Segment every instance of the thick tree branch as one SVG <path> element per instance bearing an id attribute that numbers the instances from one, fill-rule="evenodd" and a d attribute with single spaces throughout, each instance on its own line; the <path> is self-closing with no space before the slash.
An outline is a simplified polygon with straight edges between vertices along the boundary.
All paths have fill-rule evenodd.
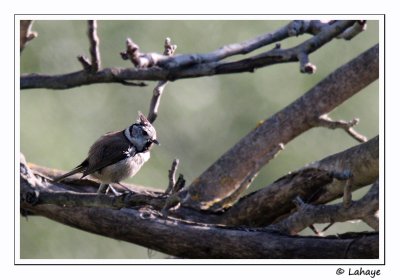
<path id="1" fill-rule="evenodd" d="M 340 177 L 339 175 L 351 171 L 352 177 L 352 191 L 373 183 L 379 177 L 379 138 L 375 137 L 369 141 L 311 164 L 302 171 L 293 173 L 282 178 L 270 185 L 260 190 L 242 198 L 231 208 L 227 209 L 223 214 L 216 215 L 209 212 L 198 212 L 190 208 L 183 207 L 170 211 L 169 215 L 182 219 L 208 223 L 248 226 L 266 226 L 285 216 L 293 210 L 294 206 L 291 201 L 299 194 L 308 203 L 321 204 L 331 201 L 343 195 L 343 191 L 346 178 L 339 178 L 342 180 L 332 180 L 333 176 Z M 163 196 L 163 192 L 152 189 L 123 184 L 132 191 L 131 195 L 124 198 L 124 207 L 133 206 L 150 206 L 161 211 L 167 203 L 167 197 Z M 89 201 L 96 200 L 95 194 L 99 184 L 89 180 L 80 180 L 78 175 L 66 179 L 63 184 L 44 185 L 44 187 L 57 191 L 87 192 L 93 194 Z M 47 178 L 52 178 L 63 174 L 63 172 L 45 168 L 30 164 L 36 175 L 29 177 L 34 178 L 39 177 L 39 182 L 48 182 Z M 373 228 L 377 228 L 376 218 L 365 217 L 366 221 L 370 221 Z M 21 174 L 30 169 L 25 167 L 24 160 L 21 160 Z M 88 196 L 77 196 L 85 200 Z M 111 208 L 112 204 L 108 204 L 103 206 Z M 180 178 L 176 183 L 177 186 L 180 180 L 184 180 Z M 174 206 L 172 202 L 168 207 Z M 70 199 L 77 199 L 75 196 Z M 170 169 L 174 171 L 174 166 Z"/>
<path id="2" fill-rule="evenodd" d="M 335 173 L 311 168 L 292 173 L 279 179 L 272 184 L 260 190 L 243 197 L 231 208 L 221 215 L 219 219 L 219 223 L 230 225 L 243 225 L 255 227 L 264 226 L 273 222 L 278 218 L 291 212 L 295 207 L 292 201 L 298 196 L 306 199 L 321 188 L 333 181 Z"/>
<path id="3" fill-rule="evenodd" d="M 241 230 L 197 224 L 189 224 L 178 221 L 159 218 L 158 213 L 145 208 L 136 210 L 125 208 L 118 210 L 81 207 L 66 207 L 49 204 L 42 204 L 31 207 L 23 205 L 30 211 L 60 222 L 94 233 L 113 238 L 130 242 L 172 255 L 185 258 L 317 258 L 321 259 L 328 258 L 378 258 L 379 234 L 367 234 L 358 233 L 348 239 L 344 236 L 323 238 L 313 237 L 291 237 L 274 233 Z M 313 250 L 309 248 L 323 248 L 326 250 Z"/>
<path id="4" fill-rule="evenodd" d="M 243 138 L 233 147 L 223 155 L 189 186 L 187 194 L 182 200 L 182 205 L 199 209 L 218 208 L 224 208 L 224 205 L 215 205 L 221 198 L 225 198 L 238 189 L 243 181 L 250 175 L 258 171 L 255 167 L 262 167 L 263 164 L 253 164 L 267 159 L 266 155 L 281 143 L 285 144 L 297 136 L 314 126 L 317 119 L 322 115 L 326 114 L 346 100 L 377 79 L 379 75 L 379 48 L 377 44 L 359 56 L 336 70 L 297 100 L 268 119 Z"/>
<path id="5" fill-rule="evenodd" d="M 161 190 L 152 189 L 124 184 L 132 193 L 116 199 L 106 197 L 101 199 L 101 205 L 96 194 L 99 184 L 89 180 L 80 180 L 78 175 L 66 179 L 63 184 L 51 182 L 51 178 L 58 176 L 64 172 L 33 165 L 27 166 L 24 160 L 21 161 L 21 176 L 26 178 L 27 170 L 35 173 L 29 176 L 30 180 L 37 177 L 31 185 L 51 190 L 58 193 L 47 196 L 47 202 L 63 200 L 65 205 L 86 206 L 92 206 L 96 202 L 98 207 L 110 208 L 119 207 L 133 207 L 142 206 L 151 207 L 176 218 L 211 224 L 224 224 L 234 226 L 251 226 L 256 227 L 268 225 L 279 219 L 288 215 L 294 208 L 292 201 L 295 197 L 300 196 L 308 203 L 321 203 L 320 199 L 324 199 L 323 203 L 343 195 L 344 182 L 349 178 L 343 175 L 352 169 L 352 191 L 369 184 L 376 180 L 379 172 L 378 163 L 378 155 L 375 151 L 379 149 L 379 142 L 377 136 L 370 141 L 329 157 L 311 165 L 316 167 L 308 168 L 292 173 L 278 180 L 272 184 L 260 190 L 242 198 L 231 208 L 220 214 L 215 214 L 208 212 L 198 212 L 190 208 L 182 207 L 173 210 L 168 213 L 163 208 L 167 203 L 168 199 Z M 170 182 L 176 167 L 173 163 L 169 177 Z M 174 185 L 181 185 L 181 175 Z M 177 193 L 174 186 L 172 193 Z M 171 203 L 167 208 L 175 205 Z"/>
<path id="6" fill-rule="evenodd" d="M 352 182 L 351 187 L 352 191 L 364 186 L 371 184 L 376 181 L 379 176 L 379 136 L 376 136 L 367 142 L 353 147 L 341 152 L 327 157 L 319 161 L 310 164 L 306 168 L 317 168 L 333 172 L 335 171 L 342 172 L 346 170 L 350 170 L 352 174 Z M 336 180 L 325 186 L 316 193 L 313 196 L 309 201 L 315 204 L 324 204 L 342 196 L 345 182 Z"/>
<path id="7" fill-rule="evenodd" d="M 154 204 L 158 209 L 162 204 L 163 194 L 142 190 L 142 194 L 136 193 L 130 193 L 117 197 L 95 194 L 96 188 L 92 188 L 93 193 L 79 193 L 72 191 L 58 191 L 69 185 L 54 183 L 36 171 L 32 171 L 22 157 L 21 162 L 21 209 L 27 214 L 34 214 L 43 216 L 54 220 L 86 231 L 137 244 L 175 256 L 189 258 L 378 258 L 379 236 L 375 234 L 358 233 L 353 235 L 336 237 L 330 236 L 325 238 L 313 237 L 292 237 L 266 229 L 239 228 L 213 225 L 185 221 L 163 216 L 161 212 L 149 206 Z M 309 248 L 331 248 L 323 253 Z M 77 181 L 83 183 L 88 180 Z"/>
<path id="8" fill-rule="evenodd" d="M 343 222 L 353 220 L 363 219 L 372 215 L 374 215 L 379 208 L 379 183 L 377 180 L 366 195 L 358 201 L 353 202 L 347 207 L 342 203 L 331 205 L 313 205 L 306 203 L 300 206 L 299 210 L 285 219 L 274 225 L 275 228 L 282 232 L 290 234 L 295 234 L 306 228 L 310 225 L 317 223 L 328 223 Z"/>
<path id="9" fill-rule="evenodd" d="M 78 86 L 100 83 L 121 83 L 121 81 L 138 80 L 164 81 L 213 75 L 234 73 L 252 71 L 257 68 L 268 66 L 273 64 L 298 61 L 298 54 L 303 53 L 308 54 L 316 50 L 337 36 L 349 27 L 353 25 L 355 21 L 338 21 L 321 29 L 317 35 L 294 48 L 286 49 L 275 48 L 259 55 L 247 59 L 226 63 L 219 60 L 234 55 L 247 52 L 276 41 L 288 37 L 288 27 L 274 33 L 261 36 L 243 43 L 230 45 L 223 47 L 212 53 L 200 55 L 177 55 L 172 57 L 155 54 L 148 54 L 138 53 L 138 46 L 131 48 L 131 52 L 137 54 L 132 56 L 138 58 L 139 62 L 134 59 L 141 67 L 136 69 L 110 68 L 106 68 L 94 74 L 87 73 L 83 71 L 59 75 L 31 74 L 27 74 L 21 75 L 20 84 L 21 89 L 39 88 L 58 89 L 66 89 Z M 141 60 L 146 60 L 146 63 Z M 144 67 L 154 66 L 149 68 Z"/>
<path id="10" fill-rule="evenodd" d="M 317 162 L 311 164 L 300 171 L 294 172 L 255 192 L 241 198 L 234 206 L 218 217 L 218 222 L 223 224 L 234 225 L 266 226 L 291 212 L 296 206 L 291 202 L 295 197 L 299 196 L 304 199 L 307 203 L 322 204 L 333 200 L 343 195 L 343 190 L 348 178 L 344 177 L 340 178 L 340 174 L 345 174 L 351 171 L 351 190 L 353 191 L 376 181 L 379 175 L 379 138 L 377 136 L 366 143 L 358 145 L 339 153 L 327 157 Z M 339 178 L 340 180 L 333 180 L 332 176 Z"/>

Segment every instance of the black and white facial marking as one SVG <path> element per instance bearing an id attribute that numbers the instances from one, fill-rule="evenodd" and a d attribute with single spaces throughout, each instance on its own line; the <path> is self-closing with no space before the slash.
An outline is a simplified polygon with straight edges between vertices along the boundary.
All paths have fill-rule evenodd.
<path id="1" fill-rule="evenodd" d="M 150 149 L 153 143 L 159 144 L 158 143 L 156 139 L 156 132 L 154 127 L 148 122 L 144 123 L 140 121 L 139 123 L 136 123 L 125 129 L 124 133 L 126 137 L 134 146 L 137 152 L 142 152 L 146 151 Z"/>

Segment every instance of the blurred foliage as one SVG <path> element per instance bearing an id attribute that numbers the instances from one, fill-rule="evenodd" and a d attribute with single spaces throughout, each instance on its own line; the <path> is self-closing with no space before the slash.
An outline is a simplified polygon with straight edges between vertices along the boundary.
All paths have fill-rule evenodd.
<path id="1" fill-rule="evenodd" d="M 267 118 L 298 98 L 331 72 L 371 47 L 378 42 L 378 21 L 369 21 L 367 30 L 350 41 L 334 40 L 310 56 L 310 61 L 319 67 L 315 75 L 300 74 L 298 63 L 271 66 L 249 73 L 179 80 L 169 84 L 162 99 L 158 118 L 155 123 L 161 145 L 153 149 L 151 159 L 136 176 L 128 180 L 133 183 L 164 188 L 168 185 L 167 172 L 173 159 L 180 158 L 180 164 L 178 172 L 184 174 L 188 183 L 200 174 L 234 144 L 256 126 L 259 121 Z M 20 96 L 20 106 L 21 150 L 30 162 L 58 169 L 70 170 L 83 160 L 91 144 L 101 135 L 109 131 L 122 129 L 135 121 L 139 110 L 147 114 L 155 82 L 148 82 L 149 86 L 142 88 L 110 84 L 90 85 L 67 90 L 23 90 Z M 125 39 L 129 37 L 140 46 L 143 52 L 162 52 L 164 39 L 169 36 L 178 47 L 177 53 L 202 53 L 211 51 L 229 43 L 240 42 L 277 29 L 289 21 L 260 21 L 256 20 L 220 21 L 141 21 L 98 21 L 102 67 L 132 67 L 128 61 L 121 60 L 119 53 L 125 49 Z M 163 258 L 164 254 L 156 253 L 150 255 L 147 249 L 127 243 L 83 232 L 40 217 L 30 217 L 29 219 L 21 218 L 21 258 Z M 21 56 L 21 73 L 35 73 L 60 74 L 80 70 L 81 66 L 76 59 L 77 55 L 89 56 L 86 21 L 35 21 L 32 29 L 39 33 L 39 37 L 30 42 Z M 320 128 L 310 130 L 289 143 L 279 156 L 262 169 L 258 177 L 248 191 L 253 191 L 266 185 L 290 171 L 295 170 L 308 163 L 356 145 L 356 141 L 342 131 Z M 330 114 L 333 118 L 349 120 L 358 116 L 362 122 L 355 128 L 369 138 L 378 134 L 378 82 L 375 82 Z M 334 232 L 365 230 L 370 229 L 362 223 L 356 224 L 345 223 L 333 227 Z M 311 36 L 306 35 L 281 42 L 282 48 L 293 46 Z M 268 46 L 256 52 L 266 51 L 274 46 Z"/>

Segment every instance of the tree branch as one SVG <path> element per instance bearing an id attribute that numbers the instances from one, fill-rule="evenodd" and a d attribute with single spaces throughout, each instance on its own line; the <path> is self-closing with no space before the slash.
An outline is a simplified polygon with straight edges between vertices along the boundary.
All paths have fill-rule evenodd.
<path id="1" fill-rule="evenodd" d="M 377 45 L 347 64 L 338 69 L 299 99 L 261 124 L 252 132 L 245 137 L 189 186 L 180 192 L 181 198 L 180 202 L 183 206 L 196 209 L 207 207 L 216 210 L 224 206 L 215 202 L 228 202 L 228 205 L 232 205 L 232 200 L 227 199 L 230 195 L 235 194 L 235 198 L 239 197 L 241 187 L 247 178 L 252 178 L 264 161 L 268 161 L 270 152 L 282 143 L 286 143 L 312 126 L 321 115 L 325 114 L 370 83 L 378 77 L 378 55 L 379 49 Z M 348 154 L 338 161 L 333 155 L 333 160 L 329 159 L 314 164 L 309 167 L 337 172 L 350 169 L 354 176 L 353 189 L 369 184 L 375 180 L 379 171 L 378 166 L 379 148 L 377 144 L 379 140 L 377 138 L 368 142 L 367 154 L 361 147 L 357 156 L 349 155 L 353 152 L 351 148 Z M 312 202 L 317 203 L 324 203 L 342 195 L 343 186 L 341 182 L 334 181 L 314 195 Z M 242 214 L 236 215 L 237 219 L 231 220 L 227 214 L 227 223 L 245 223 L 249 216 Z M 262 224 L 274 221 L 279 215 L 260 219 Z M 357 160 L 363 160 L 363 164 L 357 164 Z M 265 203 L 255 204 L 261 207 Z M 231 210 L 226 213 L 235 213 Z M 248 149 L 250 145 L 252 149 Z"/>
<path id="2" fill-rule="evenodd" d="M 333 29 L 337 28 L 339 33 L 345 31 L 347 27 L 352 26 L 355 21 L 344 21 L 339 25 L 333 22 L 309 21 L 296 20 L 291 22 L 287 25 L 271 33 L 264 34 L 255 38 L 240 43 L 236 43 L 224 46 L 208 54 L 194 54 L 177 56 L 175 59 L 168 59 L 164 61 L 160 61 L 160 66 L 167 69 L 176 68 L 180 68 L 194 65 L 195 64 L 204 64 L 212 62 L 217 62 L 229 57 L 234 56 L 239 54 L 243 55 L 265 46 L 272 44 L 293 36 L 298 36 L 307 33 L 318 35 L 319 33 L 323 33 L 321 40 L 326 42 L 325 36 L 333 39 L 336 35 L 332 36 Z M 314 39 L 314 43 L 319 42 L 320 36 L 318 39 Z M 331 24 L 335 24 L 333 28 L 332 28 Z"/>
<path id="3" fill-rule="evenodd" d="M 294 62 L 299 61 L 299 57 L 312 53 L 327 43 L 340 34 L 349 27 L 353 25 L 355 21 L 339 21 L 322 29 L 322 31 L 313 37 L 295 47 L 288 49 L 275 48 L 271 50 L 249 58 L 234 62 L 219 65 L 215 72 L 219 74 L 234 73 L 248 71 L 252 72 L 257 68 L 280 63 Z M 311 68 L 316 68 L 313 64 Z"/>
<path id="4" fill-rule="evenodd" d="M 326 114 L 379 77 L 379 46 L 376 45 L 334 72 L 300 98 L 259 125 L 220 158 L 187 187 L 182 175 L 176 180 L 178 160 L 174 160 L 168 174 L 169 185 L 165 192 L 136 186 L 126 185 L 128 191 L 119 196 L 96 195 L 98 183 L 72 175 L 60 184 L 51 181 L 58 171 L 28 164 L 21 157 L 20 180 L 21 213 L 28 215 L 41 215 L 68 225 L 105 236 L 130 242 L 180 257 L 195 258 L 379 258 L 379 233 L 349 233 L 341 236 L 315 237 L 288 236 L 316 223 L 330 223 L 360 218 L 373 228 L 379 231 L 379 220 L 377 214 L 379 207 L 379 138 L 375 137 L 370 141 L 324 159 L 283 177 L 266 187 L 238 200 L 243 191 L 248 188 L 260 169 L 280 151 L 292 139 L 311 128 L 321 126 L 332 128 L 342 128 L 358 141 L 366 139 L 351 128 L 358 122 L 332 121 Z M 82 56 L 78 58 L 84 67 L 84 71 L 55 76 L 37 75 L 21 75 L 21 88 L 65 88 L 96 83 L 119 83 L 129 85 L 140 85 L 129 80 L 158 80 L 150 106 L 149 118 L 153 122 L 156 118 L 161 96 L 167 81 L 184 78 L 251 71 L 257 68 L 279 63 L 299 61 L 301 73 L 314 73 L 317 67 L 309 62 L 309 54 L 316 50 L 334 38 L 351 39 L 366 28 L 365 21 L 294 21 L 277 31 L 237 44 L 228 45 L 208 54 L 182 55 L 170 57 L 177 48 L 166 38 L 164 55 L 152 53 L 141 53 L 138 45 L 127 39 L 127 51 L 121 55 L 135 64 L 136 69 L 109 68 L 100 70 L 99 40 L 96 31 L 96 21 L 88 21 L 91 60 Z M 312 38 L 290 49 L 282 49 L 278 43 L 273 49 L 248 58 L 231 62 L 221 61 L 227 57 L 244 54 L 291 36 L 297 36 L 305 33 L 314 34 Z M 351 192 L 372 182 L 376 182 L 363 198 L 355 202 L 351 201 Z M 343 203 L 335 205 L 318 205 L 342 196 Z M 297 211 L 292 201 L 295 197 L 300 201 Z M 29 34 L 31 22 L 26 29 Z"/>
<path id="5" fill-rule="evenodd" d="M 208 209 L 221 199 L 227 197 L 240 187 L 241 183 L 250 175 L 259 171 L 253 167 L 261 168 L 263 164 L 254 165 L 255 162 L 262 162 L 267 160 L 266 155 L 281 143 L 285 144 L 297 136 L 314 126 L 317 119 L 327 113 L 377 79 L 379 74 L 379 48 L 377 44 L 359 56 L 336 70 L 297 100 L 265 121 L 243 138 L 233 147 L 223 155 L 198 178 L 194 180 L 188 188 L 187 195 L 182 198 L 182 205 L 198 209 Z M 224 209 L 224 204 L 219 206 Z"/>
<path id="6" fill-rule="evenodd" d="M 91 64 L 91 68 L 92 72 L 97 72 L 101 67 L 101 63 L 99 45 L 99 38 L 97 34 L 97 21 L 95 20 L 88 20 L 88 34 L 90 45 Z"/>
<path id="7" fill-rule="evenodd" d="M 350 40 L 360 33 L 366 30 L 367 26 L 367 21 L 365 20 L 357 20 L 355 24 L 347 29 L 338 36 L 338 38 L 341 38 L 346 40 Z"/>
<path id="8" fill-rule="evenodd" d="M 165 196 L 163 191 L 149 188 L 124 184 L 132 193 L 116 200 L 110 200 L 101 207 L 111 208 L 117 205 L 121 207 L 146 206 L 162 211 L 170 216 L 195 222 L 222 224 L 233 226 L 251 226 L 256 227 L 269 225 L 275 221 L 287 216 L 294 208 L 292 201 L 295 197 L 300 196 L 305 199 L 307 203 L 319 204 L 328 202 L 343 195 L 344 184 L 348 178 L 347 171 L 352 170 L 352 191 L 376 181 L 379 173 L 378 157 L 379 145 L 378 136 L 367 142 L 321 160 L 299 171 L 293 172 L 283 177 L 272 184 L 242 198 L 232 207 L 221 214 L 214 214 L 210 212 L 198 211 L 190 208 L 182 207 L 166 212 L 165 205 L 168 209 L 180 201 L 168 202 L 169 197 Z M 80 180 L 80 176 L 72 176 L 64 180 L 64 184 L 51 182 L 51 178 L 59 176 L 62 172 L 30 164 L 29 167 L 22 158 L 21 163 L 21 176 L 27 181 L 38 178 L 29 184 L 59 192 L 87 193 L 94 196 L 80 196 L 74 195 L 68 199 L 75 201 L 89 200 L 85 203 L 80 201 L 78 206 L 91 206 L 96 199 L 96 192 L 99 186 L 96 182 L 89 180 Z M 180 189 L 184 184 L 184 180 L 180 177 L 173 188 L 172 194 L 179 192 L 175 189 L 178 184 Z M 32 169 L 34 173 L 27 178 L 25 174 Z M 170 170 L 174 172 L 174 163 Z M 173 172 L 170 172 L 169 178 L 171 178 Z M 62 195 L 68 198 L 68 193 Z"/>
<path id="9" fill-rule="evenodd" d="M 101 67 L 100 53 L 99 48 L 99 39 L 97 33 L 97 21 L 95 20 L 88 20 L 88 29 L 87 33 L 89 40 L 90 46 L 89 50 L 91 58 L 90 60 L 84 56 L 80 55 L 78 57 L 79 62 L 81 63 L 85 71 L 89 73 L 90 74 L 98 72 Z"/>
<path id="10" fill-rule="evenodd" d="M 299 53 L 298 55 L 298 59 L 300 63 L 300 72 L 303 73 L 314 74 L 316 71 L 317 67 L 311 63 L 310 63 L 308 55 L 305 53 Z"/>
<path id="11" fill-rule="evenodd" d="M 165 194 L 169 195 L 172 192 L 173 188 L 176 184 L 175 173 L 176 175 L 177 168 L 179 164 L 179 159 L 174 159 L 174 160 L 172 163 L 171 168 L 168 172 L 169 183 L 167 189 L 166 188 Z"/>
<path id="12" fill-rule="evenodd" d="M 378 157 L 375 151 L 379 149 L 378 140 L 376 136 L 370 141 L 329 157 L 311 165 L 320 169 L 308 168 L 290 174 L 278 180 L 274 183 L 241 199 L 231 208 L 226 210 L 223 214 L 215 215 L 209 212 L 198 212 L 192 209 L 183 207 L 170 211 L 169 215 L 177 218 L 199 222 L 208 223 L 247 226 L 264 226 L 272 223 L 280 217 L 284 217 L 293 210 L 294 206 L 291 201 L 297 196 L 301 196 L 309 203 L 321 203 L 321 198 L 325 199 L 324 203 L 343 195 L 343 184 L 347 178 L 341 174 L 346 174 L 346 170 L 353 170 L 352 179 L 352 191 L 376 181 L 379 170 L 378 165 Z M 167 203 L 167 197 L 163 196 L 161 191 L 153 190 L 153 191 L 125 184 L 133 193 L 122 200 L 124 204 L 117 204 L 121 207 L 142 206 L 150 206 L 160 211 Z M 79 180 L 79 175 L 68 179 L 61 187 L 51 188 L 56 191 L 64 191 L 68 185 L 69 191 L 78 192 L 90 192 L 93 196 L 86 205 L 91 205 L 96 198 L 95 194 L 98 187 L 98 183 L 88 180 Z M 35 171 L 49 178 L 55 177 L 63 173 L 36 166 L 31 166 Z M 108 208 L 116 204 L 109 203 L 102 206 Z M 90 199 L 85 196 L 78 196 L 83 199 Z M 78 200 L 75 196 L 70 200 Z M 335 177 L 339 179 L 332 181 Z M 43 182 L 43 178 L 38 181 Z"/>
<path id="13" fill-rule="evenodd" d="M 295 234 L 306 228 L 310 225 L 317 223 L 331 223 L 362 219 L 376 213 L 379 208 L 379 182 L 376 181 L 365 196 L 357 201 L 351 203 L 351 205 L 347 207 L 342 203 L 331 205 L 313 205 L 305 203 L 300 206 L 299 210 L 285 219 L 274 225 L 274 228 L 282 232 L 290 234 Z"/>
<path id="14" fill-rule="evenodd" d="M 353 127 L 359 123 L 359 119 L 357 118 L 356 118 L 351 121 L 345 121 L 341 120 L 337 121 L 333 121 L 328 115 L 323 115 L 318 119 L 316 124 L 319 126 L 326 127 L 331 129 L 335 129 L 340 128 L 344 130 L 352 137 L 356 140 L 362 143 L 367 141 L 368 139 L 363 135 L 362 135 L 353 129 Z"/>
<path id="15" fill-rule="evenodd" d="M 147 119 L 152 123 L 154 122 L 158 115 L 158 110 L 161 98 L 161 97 L 168 82 L 169 81 L 159 81 L 153 91 L 153 96 L 150 103 L 149 113 Z M 167 56 L 173 56 L 177 48 L 177 46 L 172 44 L 170 38 L 166 38 L 164 44 L 164 52 L 163 54 Z"/>
<path id="16" fill-rule="evenodd" d="M 101 235 L 130 242 L 172 255 L 185 258 L 316 258 L 320 259 L 329 258 L 378 258 L 379 244 L 379 235 L 358 233 L 348 239 L 344 236 L 322 238 L 314 237 L 291 237 L 283 235 L 265 232 L 256 232 L 234 229 L 226 229 L 213 226 L 186 223 L 173 220 L 165 220 L 149 209 L 143 208 L 137 210 L 125 208 L 118 210 L 113 209 L 78 207 L 66 207 L 50 204 L 31 207 L 24 205 L 28 210 L 68 225 Z M 316 247 L 326 250 L 309 250 Z"/>
<path id="17" fill-rule="evenodd" d="M 36 171 L 32 171 L 22 156 L 21 161 L 21 208 L 25 214 L 36 214 L 87 231 L 116 239 L 130 242 L 179 257 L 188 258 L 336 258 L 378 258 L 379 246 L 379 234 L 357 233 L 346 236 L 329 236 L 325 238 L 315 237 L 292 237 L 266 229 L 239 228 L 197 223 L 166 217 L 159 211 L 153 209 L 150 205 L 162 205 L 163 194 L 144 190 L 142 194 L 136 193 L 131 193 L 116 197 L 96 194 L 96 186 L 86 186 L 93 189 L 91 193 L 77 193 L 73 191 L 61 191 L 67 184 L 54 183 Z M 88 180 L 76 180 L 75 183 L 86 184 Z M 312 250 L 308 248 L 325 248 L 325 250 Z"/>
<path id="18" fill-rule="evenodd" d="M 376 137 L 365 143 L 358 145 L 339 153 L 327 157 L 317 162 L 313 163 L 298 171 L 290 173 L 271 184 L 259 190 L 241 198 L 232 208 L 228 209 L 224 213 L 217 217 L 217 223 L 232 225 L 264 226 L 268 225 L 290 213 L 294 208 L 292 201 L 295 197 L 299 196 L 306 200 L 307 203 L 320 204 L 329 202 L 343 195 L 343 190 L 348 178 L 341 175 L 351 172 L 351 192 L 368 185 L 376 181 L 379 175 L 379 138 Z M 338 179 L 333 180 L 334 176 Z M 178 212 L 183 210 L 178 209 Z"/>
<path id="19" fill-rule="evenodd" d="M 361 187 L 369 185 L 376 181 L 379 176 L 379 136 L 377 136 L 365 143 L 355 146 L 344 151 L 327 157 L 319 161 L 310 164 L 306 168 L 317 168 L 333 172 L 337 171 L 342 172 L 346 170 L 350 170 L 352 174 L 352 179 L 351 190 L 353 191 Z M 343 181 L 333 181 L 333 182 L 325 186 L 312 196 L 309 202 L 313 202 L 315 204 L 323 204 L 329 202 L 342 196 L 345 182 Z"/>
<path id="20" fill-rule="evenodd" d="M 141 67 L 137 69 L 107 68 L 103 69 L 94 74 L 87 73 L 83 71 L 59 75 L 31 74 L 27 74 L 21 75 L 20 84 L 21 89 L 39 88 L 58 89 L 66 89 L 79 86 L 100 83 L 121 83 L 121 81 L 134 80 L 140 80 L 163 81 L 206 76 L 213 75 L 253 71 L 258 68 L 279 63 L 299 61 L 298 56 L 301 52 L 308 54 L 316 50 L 337 36 L 349 27 L 353 25 L 355 21 L 339 21 L 330 25 L 328 24 L 315 36 L 296 47 L 284 50 L 276 48 L 250 58 L 233 62 L 226 62 L 219 61 L 224 58 L 238 54 L 244 54 L 268 44 L 278 41 L 289 36 L 288 30 L 288 26 L 281 29 L 273 33 L 264 35 L 242 43 L 229 45 L 221 48 L 209 54 L 195 55 L 179 55 L 172 57 L 165 56 L 157 54 L 148 54 L 140 53 L 138 45 L 130 47 L 134 60 L 132 61 Z M 129 48 L 130 42 L 127 42 Z M 127 54 L 126 58 L 130 58 Z"/>

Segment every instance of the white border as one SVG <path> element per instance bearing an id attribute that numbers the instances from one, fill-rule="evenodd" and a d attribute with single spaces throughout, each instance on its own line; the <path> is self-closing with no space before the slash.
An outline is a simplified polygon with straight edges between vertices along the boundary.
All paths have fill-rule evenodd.
<path id="1" fill-rule="evenodd" d="M 104 15 L 92 14 L 78 14 L 52 15 L 48 14 L 26 15 L 22 14 L 20 15 L 16 15 L 16 19 L 19 20 L 28 18 L 35 20 L 85 20 L 89 19 L 100 20 L 292 20 L 296 19 L 300 20 L 307 19 L 330 20 L 334 19 L 341 20 L 351 19 L 374 20 L 383 20 L 383 15 L 359 15 L 355 14 L 343 15 L 334 15 L 328 14 L 324 15 L 306 15 L 302 14 L 274 15 L 231 15 L 217 14 L 197 15 L 175 14 L 171 15 L 161 14 L 150 14 L 146 15 L 140 14 L 108 14 Z"/>

